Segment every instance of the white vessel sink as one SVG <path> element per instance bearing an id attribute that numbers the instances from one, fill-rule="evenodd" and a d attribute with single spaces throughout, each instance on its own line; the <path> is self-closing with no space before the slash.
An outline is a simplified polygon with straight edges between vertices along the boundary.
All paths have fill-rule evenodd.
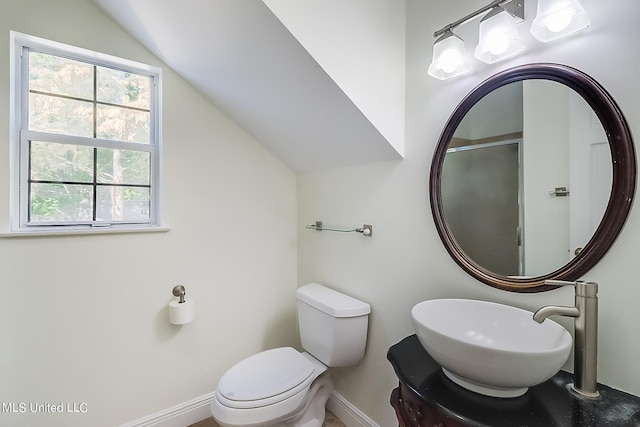
<path id="1" fill-rule="evenodd" d="M 548 319 L 540 325 L 534 321 L 532 312 L 498 303 L 463 299 L 436 299 L 422 302 L 414 306 L 411 313 L 415 329 L 420 342 L 435 361 L 440 364 L 446 376 L 459 385 L 475 392 L 495 397 L 516 397 L 524 394 L 530 387 L 545 381 L 557 373 L 566 361 L 572 348 L 572 338 L 568 331 L 557 323 Z"/>

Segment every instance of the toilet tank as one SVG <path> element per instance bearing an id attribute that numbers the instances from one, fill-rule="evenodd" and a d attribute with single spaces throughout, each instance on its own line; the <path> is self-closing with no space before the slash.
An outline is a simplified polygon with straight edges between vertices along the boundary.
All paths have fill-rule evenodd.
<path id="1" fill-rule="evenodd" d="M 343 367 L 357 364 L 364 356 L 367 338 L 368 318 L 370 311 L 369 304 L 316 283 L 312 283 L 300 287 L 297 292 L 297 305 L 299 329 L 302 346 L 309 353 L 329 367 Z"/>

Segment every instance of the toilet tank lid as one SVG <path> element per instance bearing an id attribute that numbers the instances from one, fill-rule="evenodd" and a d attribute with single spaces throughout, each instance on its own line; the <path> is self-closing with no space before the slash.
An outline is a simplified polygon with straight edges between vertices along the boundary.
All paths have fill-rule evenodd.
<path id="1" fill-rule="evenodd" d="M 297 299 L 302 301 L 334 317 L 355 317 L 369 314 L 371 311 L 369 304 L 316 283 L 311 283 L 300 287 L 297 291 Z"/>

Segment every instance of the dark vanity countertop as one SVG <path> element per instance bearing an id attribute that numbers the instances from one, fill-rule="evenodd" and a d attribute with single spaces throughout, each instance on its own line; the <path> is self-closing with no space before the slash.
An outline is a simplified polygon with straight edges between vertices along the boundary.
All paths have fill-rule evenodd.
<path id="1" fill-rule="evenodd" d="M 569 392 L 566 386 L 572 382 L 572 375 L 562 370 L 548 381 L 533 387 L 521 397 L 504 399 L 485 396 L 466 390 L 445 377 L 439 365 L 432 359 L 419 342 L 416 335 L 411 335 L 388 349 L 387 357 L 391 363 L 401 383 L 410 389 L 425 402 L 436 406 L 443 411 L 471 426 L 510 427 L 554 426 L 563 427 L 583 426 L 588 427 L 640 427 L 640 397 L 635 396 L 603 385 L 598 386 L 601 397 L 595 400 L 580 399 Z"/>

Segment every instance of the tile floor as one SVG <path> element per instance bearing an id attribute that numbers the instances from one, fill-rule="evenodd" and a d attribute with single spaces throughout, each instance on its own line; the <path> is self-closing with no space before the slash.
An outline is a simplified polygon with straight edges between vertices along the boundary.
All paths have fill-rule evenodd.
<path id="1" fill-rule="evenodd" d="M 326 410 L 326 415 L 325 420 L 322 427 L 346 427 L 344 423 L 343 423 L 334 415 L 330 412 Z M 211 417 L 206 419 L 198 422 L 187 427 L 220 427 Z"/>

